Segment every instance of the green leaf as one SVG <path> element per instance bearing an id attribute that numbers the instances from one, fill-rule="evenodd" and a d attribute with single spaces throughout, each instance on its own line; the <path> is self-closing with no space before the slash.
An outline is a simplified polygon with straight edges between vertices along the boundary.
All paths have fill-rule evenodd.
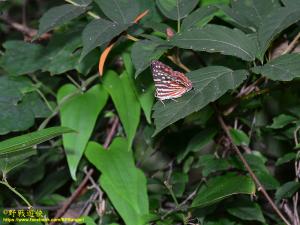
<path id="1" fill-rule="evenodd" d="M 244 145 L 248 146 L 250 142 L 250 140 L 248 136 L 244 131 L 235 129 L 231 129 L 230 132 L 230 134 L 234 144 L 237 145 Z"/>
<path id="2" fill-rule="evenodd" d="M 102 146 L 94 142 L 89 142 L 85 152 L 87 158 L 101 173 L 100 182 L 101 186 L 108 196 L 112 203 L 127 225 L 143 225 L 145 222 L 143 217 L 149 213 L 148 198 L 146 184 L 146 178 L 142 171 L 135 167 L 132 151 L 128 151 L 127 148 L 128 144 L 124 138 L 115 138 L 112 144 L 110 145 L 109 150 L 104 149 Z"/>
<path id="3" fill-rule="evenodd" d="M 58 189 L 61 187 L 70 180 L 70 177 L 66 168 L 64 166 L 63 170 L 62 168 L 56 168 L 54 172 L 49 171 L 43 179 L 37 186 L 36 185 L 34 191 L 35 195 L 35 199 L 38 200 L 42 199 L 43 197 L 47 197 L 53 193 Z"/>
<path id="4" fill-rule="evenodd" d="M 125 30 L 131 25 L 129 24 L 122 24 L 114 23 L 110 21 L 103 19 L 96 19 L 89 23 L 84 29 L 82 33 L 83 47 L 83 48 L 80 59 L 81 60 L 91 51 L 95 48 L 104 44 L 110 41 L 115 37 Z"/>
<path id="5" fill-rule="evenodd" d="M 73 69 L 80 63 L 78 63 L 79 57 L 79 52 L 75 50 L 81 47 L 81 36 L 80 38 L 81 31 L 75 30 L 67 31 L 56 33 L 52 36 L 49 44 L 46 49 L 47 55 L 47 64 L 43 67 L 43 71 L 50 71 L 51 75 L 60 74 Z"/>
<path id="6" fill-rule="evenodd" d="M 84 222 L 79 224 L 93 225 L 97 225 L 94 220 L 94 219 L 88 216 L 84 216 L 80 218 L 84 219 L 83 220 L 83 221 Z"/>
<path id="7" fill-rule="evenodd" d="M 66 133 L 75 132 L 69 128 L 63 127 L 50 127 L 52 128 L 48 128 L 33 132 L 19 136 L 8 139 L 1 142 L 0 143 L 0 156 L 4 155 L 5 154 L 18 152 L 31 147 L 51 139 L 62 134 Z"/>
<path id="8" fill-rule="evenodd" d="M 300 189 L 300 183 L 295 181 L 291 181 L 284 184 L 276 190 L 275 197 L 276 202 L 279 203 L 280 200 L 284 198 L 291 198 L 294 194 L 296 192 Z"/>
<path id="9" fill-rule="evenodd" d="M 156 130 L 154 135 L 169 125 L 190 114 L 199 110 L 207 105 L 207 104 L 216 100 L 224 94 L 230 89 L 233 89 L 237 87 L 246 79 L 247 75 L 247 71 L 241 70 L 234 71 L 228 68 L 219 66 L 211 66 L 203 68 L 191 72 L 186 75 L 191 79 L 194 89 L 190 91 L 180 98 L 176 99 L 176 101 L 165 101 L 164 106 L 161 102 L 155 103 L 153 116 L 155 120 Z"/>
<path id="10" fill-rule="evenodd" d="M 60 112 L 61 124 L 68 127 L 74 129 L 78 133 L 71 134 L 67 134 L 63 135 L 63 144 L 66 154 L 69 168 L 72 178 L 76 181 L 76 173 L 77 167 L 87 143 L 88 142 L 94 128 L 97 119 L 100 112 L 105 105 L 107 101 L 108 97 L 107 93 L 101 85 L 95 85 L 86 92 L 85 93 L 81 93 L 73 97 L 63 104 L 64 100 L 68 96 L 72 95 L 74 92 L 78 91 L 76 87 L 70 84 L 66 84 L 60 88 L 57 95 L 58 103 L 61 104 Z"/>
<path id="11" fill-rule="evenodd" d="M 159 59 L 166 50 L 170 48 L 171 47 L 163 47 L 159 45 L 161 44 L 150 40 L 142 40 L 134 43 L 132 48 L 131 55 L 132 61 L 136 70 L 135 74 L 135 78 L 136 77 L 147 68 L 148 68 L 152 60 L 157 59 Z"/>
<path id="12" fill-rule="evenodd" d="M 280 5 L 278 1 L 272 1 L 250 0 L 240 0 L 238 1 L 231 1 L 231 7 L 223 6 L 221 6 L 221 9 L 229 16 L 239 25 L 243 27 L 247 28 L 252 31 L 256 32 L 267 16 L 273 10 L 279 7 Z"/>
<path id="13" fill-rule="evenodd" d="M 154 86 L 152 80 L 151 82 L 150 80 L 151 84 L 143 79 L 143 77 L 140 77 L 135 80 L 133 76 L 134 76 L 134 70 L 132 62 L 129 54 L 123 54 L 123 59 L 125 66 L 126 70 L 128 74 L 133 87 L 135 90 L 136 95 L 140 103 L 141 107 L 142 108 L 148 123 L 151 124 L 151 116 L 152 108 L 154 101 Z"/>
<path id="14" fill-rule="evenodd" d="M 32 73 L 40 69 L 47 63 L 46 54 L 45 48 L 43 46 L 36 44 L 28 43 L 21 41 L 8 41 L 3 44 L 4 49 L 5 47 L 5 52 L 0 61 L 0 66 L 11 75 L 21 75 L 25 74 Z"/>
<path id="15" fill-rule="evenodd" d="M 116 23 L 124 24 L 133 23 L 134 19 L 141 13 L 146 10 L 141 7 L 141 2 L 134 0 L 125 0 L 127 1 L 121 0 L 115 0 L 111 1 L 103 0 L 95 0 L 95 1 L 101 9 L 106 16 L 113 21 L 118 22 Z"/>
<path id="16" fill-rule="evenodd" d="M 156 0 L 156 3 L 161 12 L 168 18 L 174 20 L 179 20 L 185 17 L 195 8 L 198 3 L 198 0 Z"/>
<path id="17" fill-rule="evenodd" d="M 0 94 L 1 92 L 0 101 L 0 134 L 4 134 L 8 133 L 12 131 L 22 131 L 27 129 L 33 125 L 35 117 L 44 117 L 49 115 L 50 111 L 43 102 L 38 94 L 34 92 L 36 89 L 27 77 L 23 77 L 0 76 Z"/>
<path id="18" fill-rule="evenodd" d="M 214 137 L 217 133 L 218 132 L 214 129 L 208 129 L 201 131 L 197 134 L 193 136 L 191 140 L 189 142 L 184 152 L 179 155 L 178 156 L 176 161 L 180 163 L 190 152 L 197 152 L 202 150 L 204 146 L 208 145 L 207 144 L 212 142 Z"/>
<path id="19" fill-rule="evenodd" d="M 262 23 L 258 29 L 258 39 L 259 47 L 260 51 L 258 56 L 261 61 L 262 61 L 265 53 L 274 39 L 285 29 L 300 20 L 300 7 L 281 7 L 279 8 L 274 10 L 264 19 Z"/>
<path id="20" fill-rule="evenodd" d="M 220 201 L 230 196 L 238 194 L 247 194 L 251 195 L 255 194 L 255 185 L 253 181 L 252 181 L 250 177 L 239 175 L 232 173 L 221 176 L 215 177 L 211 179 L 204 185 L 200 189 L 197 194 L 197 195 L 192 203 L 192 207 L 202 207 L 210 205 Z"/>
<path id="21" fill-rule="evenodd" d="M 204 177 L 208 177 L 211 173 L 216 173 L 214 172 L 228 170 L 231 166 L 228 160 L 227 160 L 223 158 L 216 158 L 215 155 L 208 154 L 210 155 L 204 155 L 200 156 L 198 162 L 195 163 L 193 167 L 198 168 L 200 167 L 202 170 L 202 174 Z"/>
<path id="22" fill-rule="evenodd" d="M 92 2 L 92 0 L 73 0 L 73 2 L 81 6 L 87 6 L 91 4 Z"/>
<path id="23" fill-rule="evenodd" d="M 105 88 L 110 95 L 114 103 L 128 139 L 128 148 L 131 148 L 132 143 L 140 120 L 140 106 L 138 100 L 135 95 L 134 91 L 130 83 L 129 77 L 126 71 L 123 72 L 121 76 L 119 76 L 113 71 L 108 71 L 105 75 L 103 79 L 103 84 Z"/>
<path id="24" fill-rule="evenodd" d="M 191 28 L 180 33 L 174 36 L 168 43 L 177 47 L 186 49 L 190 49 L 198 51 L 213 52 L 218 52 L 224 55 L 231 55 L 242 59 L 248 61 L 253 61 L 256 55 L 257 49 L 255 42 L 249 37 L 241 31 L 237 29 L 231 29 L 224 26 L 216 25 L 208 25 L 203 28 Z"/>
<path id="25" fill-rule="evenodd" d="M 21 150 L 16 153 L 7 154 L 3 155 L 0 156 L 0 169 L 2 173 L 2 174 L 6 174 L 15 168 L 27 162 L 29 157 L 33 156 L 33 155 L 37 154 L 37 153 L 36 149 L 32 149 L 25 149 Z M 1 141 L 0 143 L 1 145 Z"/>
<path id="26" fill-rule="evenodd" d="M 280 184 L 275 177 L 271 175 L 269 171 L 268 172 L 259 170 L 261 171 L 255 171 L 255 174 L 261 182 L 263 186 L 266 190 L 276 190 L 280 185 Z"/>
<path id="27" fill-rule="evenodd" d="M 227 212 L 232 215 L 243 220 L 255 221 L 259 221 L 260 222 L 265 223 L 265 219 L 263 215 L 262 211 L 260 207 L 257 203 L 249 202 L 238 202 L 237 200 L 236 204 L 233 205 L 235 206 L 229 206 L 229 208 L 227 208 Z"/>
<path id="28" fill-rule="evenodd" d="M 289 153 L 288 153 L 281 157 L 277 160 L 275 165 L 278 166 L 286 163 L 291 161 L 295 159 L 297 154 L 293 152 Z"/>
<path id="29" fill-rule="evenodd" d="M 278 116 L 273 118 L 273 121 L 271 125 L 266 127 L 274 129 L 279 129 L 284 127 L 289 124 L 292 123 L 292 122 L 297 120 L 298 119 L 293 116 L 288 115 L 284 114 L 282 114 Z"/>
<path id="30" fill-rule="evenodd" d="M 202 7 L 193 12 L 182 21 L 182 25 L 181 29 L 183 30 L 187 30 L 188 28 L 197 27 L 202 27 L 208 23 L 213 17 L 215 12 L 219 11 L 218 10 L 216 7 L 208 5 L 209 6 Z"/>
<path id="31" fill-rule="evenodd" d="M 45 13 L 43 15 L 39 21 L 39 25 L 38 36 L 42 35 L 42 34 L 51 30 L 57 26 L 61 25 L 79 16 L 87 11 L 87 7 L 83 6 L 77 6 L 69 4 L 64 4 L 50 9 Z"/>
<path id="32" fill-rule="evenodd" d="M 258 66 L 251 69 L 254 73 L 261 74 L 272 80 L 285 81 L 289 81 L 295 78 L 299 78 L 300 76 L 300 63 L 299 65 L 300 58 L 300 54 L 296 53 L 291 53 L 293 54 L 286 54 L 272 60 L 263 66 Z"/>

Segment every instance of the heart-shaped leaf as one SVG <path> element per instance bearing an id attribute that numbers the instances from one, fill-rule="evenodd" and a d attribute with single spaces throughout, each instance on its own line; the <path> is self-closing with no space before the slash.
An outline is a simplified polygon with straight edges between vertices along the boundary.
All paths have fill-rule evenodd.
<path id="1" fill-rule="evenodd" d="M 108 71 L 105 75 L 103 80 L 103 84 L 105 88 L 112 98 L 113 101 L 118 113 L 126 134 L 128 139 L 128 144 L 129 144 L 128 148 L 131 148 L 132 142 L 136 132 L 139 123 L 140 117 L 140 105 L 138 100 L 134 92 L 134 90 L 130 82 L 127 72 L 123 72 L 122 76 L 118 76 L 114 71 Z"/>
<path id="2" fill-rule="evenodd" d="M 101 173 L 100 182 L 101 186 L 108 196 L 110 200 L 127 225 L 141 225 L 145 224 L 144 218 L 149 212 L 148 199 L 145 174 L 135 166 L 132 151 L 127 150 L 128 142 L 123 138 L 115 138 L 108 150 L 105 149 L 100 145 L 94 142 L 89 142 L 85 152 L 87 158 Z"/>
<path id="3" fill-rule="evenodd" d="M 87 143 L 88 143 L 90 137 L 94 128 L 97 118 L 101 110 L 105 105 L 108 98 L 108 94 L 107 93 L 102 86 L 98 85 L 94 86 L 84 93 L 80 93 L 74 96 L 63 104 L 64 99 L 74 93 L 78 91 L 76 87 L 70 84 L 66 84 L 60 88 L 57 95 L 58 103 L 61 104 L 60 110 L 61 124 L 64 126 L 69 127 L 76 131 L 76 133 L 68 134 L 63 135 L 63 144 L 66 154 L 70 172 L 73 179 L 76 180 L 76 173 L 77 167 Z"/>

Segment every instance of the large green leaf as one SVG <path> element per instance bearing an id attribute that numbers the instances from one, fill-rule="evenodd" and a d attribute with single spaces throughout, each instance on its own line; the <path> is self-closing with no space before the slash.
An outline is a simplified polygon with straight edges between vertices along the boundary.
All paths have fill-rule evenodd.
<path id="1" fill-rule="evenodd" d="M 152 60 L 157 59 L 159 59 L 162 54 L 170 47 L 160 46 L 160 44 L 150 40 L 142 40 L 135 43 L 134 44 L 132 48 L 131 55 L 132 61 L 136 70 L 135 75 L 136 77 L 147 68 L 148 68 Z"/>
<path id="2" fill-rule="evenodd" d="M 77 91 L 76 87 L 70 84 L 66 84 L 60 88 L 57 95 L 58 103 L 62 105 L 60 109 L 61 125 L 69 127 L 77 131 L 76 133 L 68 134 L 63 135 L 63 143 L 66 154 L 70 172 L 73 179 L 76 180 L 76 173 L 77 167 L 87 143 L 88 142 L 93 130 L 98 116 L 101 110 L 105 105 L 107 101 L 108 97 L 107 93 L 102 86 L 96 85 L 91 88 L 86 92 L 75 96 L 67 101 L 66 103 L 62 104 L 64 98 Z"/>
<path id="3" fill-rule="evenodd" d="M 101 172 L 100 183 L 104 191 L 105 191 L 112 203 L 127 225 L 141 225 L 145 224 L 143 217 L 149 213 L 148 199 L 145 174 L 135 166 L 132 151 L 128 151 L 127 148 L 128 144 L 126 140 L 122 138 L 116 138 L 110 146 L 108 151 L 102 147 L 102 146 L 94 142 L 89 142 L 85 152 L 85 154 L 89 161 Z"/>
<path id="4" fill-rule="evenodd" d="M 4 134 L 8 133 L 12 131 L 22 131 L 27 129 L 33 125 L 35 117 L 45 117 L 49 115 L 50 111 L 37 93 L 33 92 L 36 88 L 32 84 L 28 78 L 24 77 L 16 77 L 0 76 L 0 94 L 1 92 L 0 101 L 0 134 Z"/>
<path id="5" fill-rule="evenodd" d="M 300 3 L 298 7 L 294 6 L 295 7 L 283 7 L 273 10 L 263 21 L 261 25 L 258 29 L 258 39 L 259 47 L 260 51 L 258 56 L 260 60 L 263 60 L 264 55 L 271 43 L 282 31 L 290 26 L 300 20 Z"/>
<path id="6" fill-rule="evenodd" d="M 231 7 L 225 6 L 223 6 L 219 7 L 239 25 L 243 27 L 247 28 L 253 31 L 257 31 L 258 28 L 263 22 L 269 13 L 273 10 L 279 7 L 280 5 L 278 1 L 274 1 L 248 0 L 241 0 L 237 1 L 231 1 Z"/>
<path id="7" fill-rule="evenodd" d="M 18 152 L 24 150 L 51 139 L 55 137 L 63 134 L 66 133 L 75 132 L 69 128 L 65 127 L 50 127 L 52 128 L 48 128 L 33 132 L 19 136 L 5 140 L 1 142 L 0 143 L 0 157 L 5 154 Z"/>
<path id="8" fill-rule="evenodd" d="M 108 71 L 105 75 L 103 81 L 104 86 L 107 91 L 110 95 L 113 101 L 118 113 L 128 139 L 128 148 L 130 148 L 138 126 L 140 119 L 140 105 L 138 100 L 135 94 L 129 79 L 129 77 L 126 71 L 120 76 L 113 71 Z"/>
<path id="9" fill-rule="evenodd" d="M 173 20 L 177 20 L 181 19 L 185 17 L 195 8 L 198 3 L 198 0 L 156 0 L 156 3 L 161 12 L 168 18 Z"/>
<path id="10" fill-rule="evenodd" d="M 87 7 L 85 6 L 77 6 L 69 4 L 64 4 L 50 9 L 45 13 L 43 15 L 39 21 L 39 26 L 38 35 L 40 35 L 51 30 L 57 26 L 61 25 L 77 17 L 87 11 Z"/>
<path id="11" fill-rule="evenodd" d="M 219 66 L 211 66 L 203 68 L 191 72 L 186 75 L 191 79 L 194 89 L 190 91 L 180 98 L 176 99 L 176 101 L 169 100 L 165 101 L 164 105 L 160 102 L 156 103 L 154 107 L 154 112 L 153 116 L 155 120 L 156 129 L 155 134 L 156 134 L 163 129 L 169 125 L 186 116 L 194 112 L 199 110 L 205 106 L 209 103 L 215 101 L 229 90 L 238 87 L 246 78 L 248 73 L 244 70 L 240 70 L 234 71 L 228 68 Z"/>
<path id="12" fill-rule="evenodd" d="M 103 19 L 96 19 L 89 23 L 82 32 L 83 48 L 80 59 L 81 59 L 85 56 L 91 51 L 95 48 L 104 44 L 110 41 L 115 37 L 125 30 L 131 25 L 129 24 L 122 24 L 114 23 L 110 21 Z"/>
<path id="13" fill-rule="evenodd" d="M 202 27 L 212 19 L 215 12 L 219 11 L 218 10 L 216 7 L 212 6 L 209 5 L 209 6 L 202 7 L 198 9 L 192 13 L 183 20 L 181 29 L 183 30 L 187 30 L 188 28 L 195 27 Z"/>
<path id="14" fill-rule="evenodd" d="M 132 23 L 137 16 L 145 10 L 145 9 L 142 8 L 142 4 L 141 1 L 131 0 L 125 0 L 127 1 L 121 0 L 115 0 L 111 1 L 103 0 L 95 0 L 95 1 L 102 10 L 105 15 L 110 19 L 113 21 L 124 24 Z"/>
<path id="15" fill-rule="evenodd" d="M 174 36 L 168 43 L 172 45 L 176 46 L 180 48 L 190 49 L 199 51 L 214 52 L 219 52 L 222 54 L 235 56 L 247 61 L 253 61 L 255 58 L 257 50 L 255 42 L 249 37 L 241 31 L 237 29 L 231 29 L 224 26 L 214 25 L 208 25 L 205 27 L 200 29 L 198 28 L 192 28 L 184 31 Z"/>
<path id="16" fill-rule="evenodd" d="M 8 41 L 3 44 L 4 49 L 5 47 L 5 52 L 0 61 L 0 66 L 11 75 L 21 75 L 34 72 L 40 69 L 45 65 L 47 61 L 45 48 L 43 46 L 36 44 L 28 43 L 21 41 Z"/>
<path id="17" fill-rule="evenodd" d="M 204 207 L 213 204 L 222 200 L 230 196 L 238 194 L 247 194 L 251 195 L 255 194 L 255 185 L 251 178 L 247 176 L 243 176 L 232 173 L 212 178 L 205 184 L 201 187 L 197 194 L 197 195 L 192 203 L 192 207 Z"/>
<path id="18" fill-rule="evenodd" d="M 287 81 L 300 77 L 300 54 L 298 53 L 294 53 L 290 54 L 286 54 L 272 60 L 263 66 L 259 66 L 252 68 L 252 71 L 256 73 L 261 74 L 272 80 Z"/>

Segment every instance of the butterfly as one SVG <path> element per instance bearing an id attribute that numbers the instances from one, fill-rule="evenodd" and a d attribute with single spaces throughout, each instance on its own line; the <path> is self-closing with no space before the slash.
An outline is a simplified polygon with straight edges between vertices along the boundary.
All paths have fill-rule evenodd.
<path id="1" fill-rule="evenodd" d="M 163 100 L 170 99 L 174 100 L 176 98 L 180 97 L 184 94 L 189 91 L 193 88 L 192 83 L 184 74 L 178 71 L 174 71 L 173 69 L 159 61 L 155 60 L 154 59 L 151 63 L 151 68 L 154 81 L 156 90 L 155 97 L 157 97 L 163 104 Z"/>

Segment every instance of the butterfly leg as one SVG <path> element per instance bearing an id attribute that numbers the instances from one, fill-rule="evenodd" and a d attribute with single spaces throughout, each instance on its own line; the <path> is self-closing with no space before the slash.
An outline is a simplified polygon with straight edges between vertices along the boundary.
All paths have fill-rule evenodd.
<path id="1" fill-rule="evenodd" d="M 175 99 L 171 98 L 172 101 L 177 102 L 179 102 Z"/>

